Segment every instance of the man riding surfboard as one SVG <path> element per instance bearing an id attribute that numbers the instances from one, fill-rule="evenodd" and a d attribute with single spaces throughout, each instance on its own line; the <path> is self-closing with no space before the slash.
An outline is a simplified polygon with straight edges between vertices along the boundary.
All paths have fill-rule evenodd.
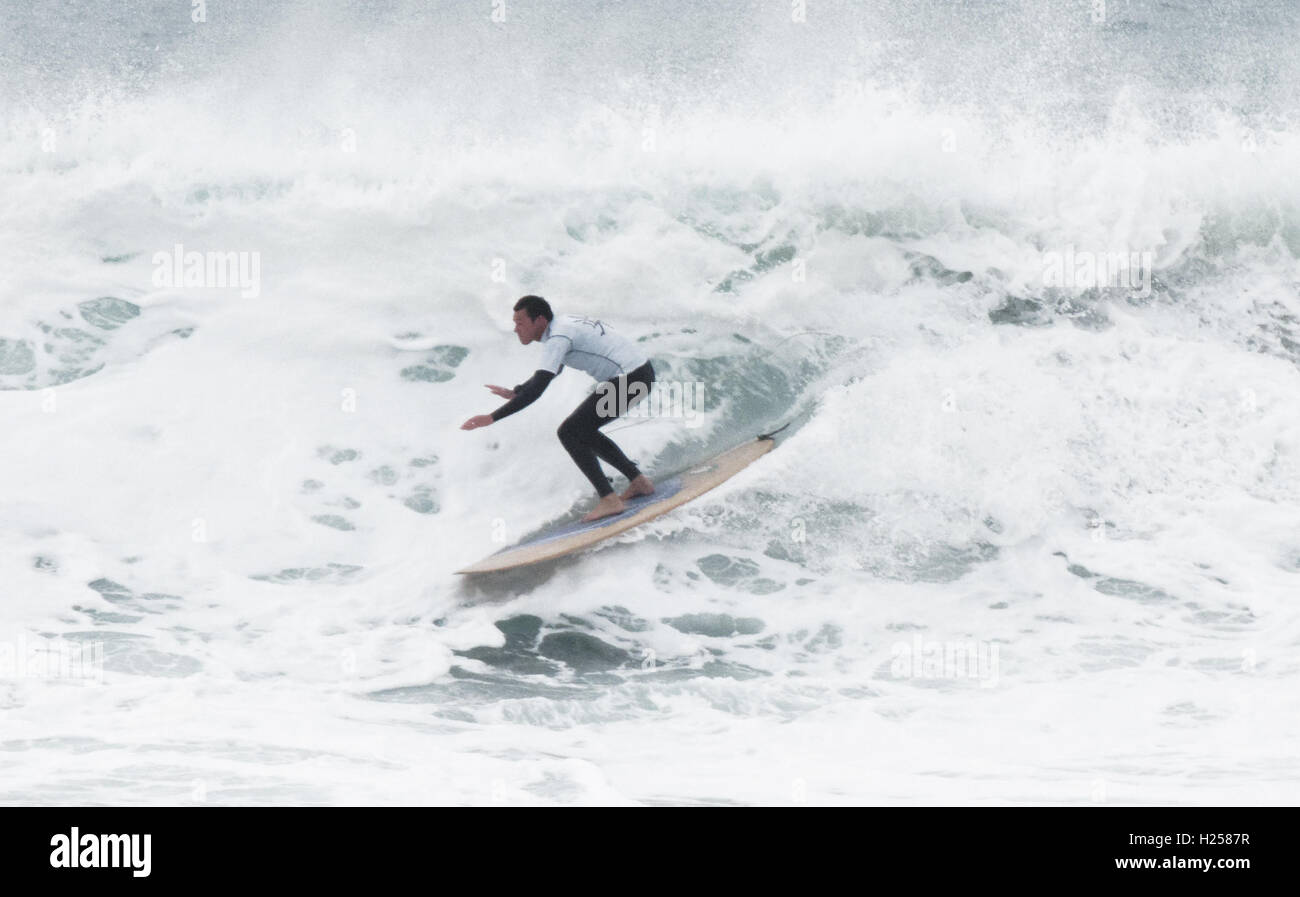
<path id="1" fill-rule="evenodd" d="M 648 393 L 656 375 L 647 357 L 635 344 L 612 331 L 604 322 L 572 314 L 555 317 L 548 303 L 540 297 L 531 295 L 520 298 L 514 307 L 514 328 L 521 345 L 536 341 L 544 343 L 543 361 L 530 379 L 512 389 L 487 384 L 489 390 L 508 402 L 490 414 L 473 416 L 460 427 L 465 431 L 487 426 L 532 404 L 566 365 L 585 371 L 599 382 L 596 391 L 581 403 L 556 430 L 560 441 L 600 496 L 595 508 L 581 519 L 589 521 L 621 513 L 626 509 L 625 500 L 654 492 L 654 485 L 599 428 L 619 416 Z M 598 459 L 604 460 L 629 479 L 629 487 L 617 496 L 601 468 Z M 610 413 L 611 390 L 614 395 L 614 411 Z"/>

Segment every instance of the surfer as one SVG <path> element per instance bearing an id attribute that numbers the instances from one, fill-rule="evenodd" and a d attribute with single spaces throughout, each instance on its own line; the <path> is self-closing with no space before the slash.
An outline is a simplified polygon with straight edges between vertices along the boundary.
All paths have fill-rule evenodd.
<path id="1" fill-rule="evenodd" d="M 654 485 L 599 428 L 619 416 L 648 393 L 656 375 L 647 357 L 634 343 L 615 333 L 601 321 L 569 313 L 556 319 L 549 304 L 541 297 L 531 295 L 520 298 L 514 307 L 514 328 L 521 345 L 536 341 L 544 343 L 542 362 L 530 379 L 512 389 L 487 384 L 489 390 L 508 402 L 490 414 L 473 416 L 461 426 L 462 431 L 485 427 L 528 406 L 542 394 L 551 380 L 567 365 L 588 373 L 599 382 L 596 390 L 569 415 L 556 431 L 560 441 L 600 496 L 595 508 L 581 519 L 586 522 L 618 514 L 626 509 L 625 500 L 653 493 Z M 603 459 L 630 480 L 627 490 L 617 496 L 597 459 Z"/>

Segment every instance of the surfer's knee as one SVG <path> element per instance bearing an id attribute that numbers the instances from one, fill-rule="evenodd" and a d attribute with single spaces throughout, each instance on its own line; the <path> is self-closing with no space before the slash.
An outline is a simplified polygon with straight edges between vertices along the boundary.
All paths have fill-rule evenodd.
<path id="1" fill-rule="evenodd" d="M 565 419 L 556 430 L 556 434 L 559 440 L 567 445 L 575 440 L 579 429 L 576 421 L 571 417 Z"/>

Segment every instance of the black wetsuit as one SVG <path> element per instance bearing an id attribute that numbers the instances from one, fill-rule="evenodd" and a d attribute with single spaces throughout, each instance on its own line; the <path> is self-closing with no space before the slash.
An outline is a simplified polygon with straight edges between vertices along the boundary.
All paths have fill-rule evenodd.
<path id="1" fill-rule="evenodd" d="M 559 427 L 557 433 L 562 444 L 602 498 L 614 490 L 601 468 L 598 459 L 606 461 L 630 481 L 640 475 L 640 471 L 608 437 L 599 432 L 599 428 L 615 419 L 617 415 L 603 416 L 600 412 L 608 407 L 610 399 L 603 399 L 607 390 L 611 388 L 617 391 L 614 396 L 627 396 L 627 408 L 646 395 L 655 378 L 652 364 L 648 361 L 640 367 L 599 384 L 596 391 L 581 402 Z M 490 415 L 495 422 L 532 404 L 544 391 L 556 374 L 538 369 L 530 379 L 514 388 L 514 397 Z M 643 384 L 644 390 L 631 388 L 634 383 Z"/>

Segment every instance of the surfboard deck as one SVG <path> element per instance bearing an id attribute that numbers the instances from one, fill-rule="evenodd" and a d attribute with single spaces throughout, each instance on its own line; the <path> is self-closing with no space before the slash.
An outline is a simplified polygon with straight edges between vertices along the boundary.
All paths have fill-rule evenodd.
<path id="1" fill-rule="evenodd" d="M 518 545 L 499 551 L 470 566 L 455 572 L 461 575 L 501 571 L 549 560 L 579 551 L 660 516 L 718 486 L 773 448 L 775 444 L 772 434 L 765 434 L 680 473 L 656 482 L 654 494 L 628 500 L 626 509 L 619 514 L 589 522 L 577 521 L 540 534 Z"/>

